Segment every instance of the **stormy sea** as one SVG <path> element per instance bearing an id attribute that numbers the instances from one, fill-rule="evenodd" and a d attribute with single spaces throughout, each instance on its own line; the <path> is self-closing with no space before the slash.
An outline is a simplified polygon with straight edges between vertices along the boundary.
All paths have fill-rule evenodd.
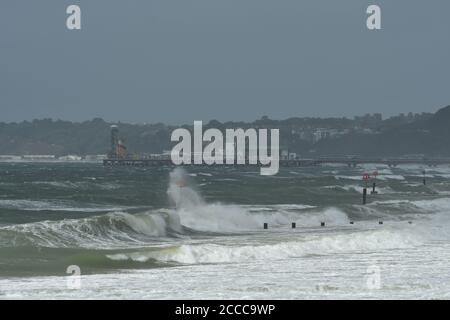
<path id="1" fill-rule="evenodd" d="M 100 164 L 86 163 L 0 163 L 0 299 L 397 299 L 450 299 L 450 170 L 449 166 L 427 167 L 414 165 L 391 168 L 383 165 L 299 167 L 282 168 L 276 176 L 260 176 L 259 168 L 242 166 L 228 167 L 104 167 Z M 367 205 L 362 204 L 363 187 L 368 184 Z M 372 175 L 368 181 L 361 180 L 365 173 Z M 376 182 L 376 193 L 372 193 L 372 182 Z"/>

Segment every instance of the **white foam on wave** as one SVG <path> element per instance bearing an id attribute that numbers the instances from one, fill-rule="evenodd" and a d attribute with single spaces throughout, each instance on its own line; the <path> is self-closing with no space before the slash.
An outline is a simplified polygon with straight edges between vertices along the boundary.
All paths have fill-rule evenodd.
<path id="1" fill-rule="evenodd" d="M 123 254 L 107 256 L 111 259 L 116 260 L 130 260 L 143 262 L 152 259 L 164 262 L 173 262 L 185 264 L 212 263 L 228 263 L 245 262 L 257 260 L 274 260 L 285 259 L 293 257 L 301 257 L 307 255 L 321 255 L 356 252 L 366 253 L 389 249 L 396 249 L 409 248 L 422 243 L 421 238 L 409 233 L 395 231 L 386 229 L 384 230 L 368 231 L 349 234 L 327 235 L 320 235 L 308 239 L 256 246 L 254 245 L 248 245 L 238 246 L 234 245 L 200 244 L 184 245 L 177 247 L 143 253 Z"/>
<path id="2" fill-rule="evenodd" d="M 383 175 L 378 175 L 376 179 L 381 180 L 405 180 L 405 177 L 401 175 L 387 174 L 381 174 Z M 341 175 L 337 175 L 333 177 L 337 180 L 352 180 L 363 181 L 362 175 L 356 176 Z"/>
<path id="3" fill-rule="evenodd" d="M 411 203 L 411 201 L 407 200 L 402 200 L 398 199 L 400 200 L 392 200 L 374 201 L 369 204 L 370 205 L 381 205 L 388 204 L 386 205 L 393 204 L 398 204 Z"/>
<path id="4" fill-rule="evenodd" d="M 261 206 L 255 205 L 240 205 L 238 206 L 253 213 L 267 212 L 284 211 L 294 211 L 298 213 L 303 210 L 306 210 L 316 208 L 316 206 L 307 205 L 299 204 L 278 204 L 274 205 L 264 205 L 266 206 L 259 205 Z"/>
<path id="5" fill-rule="evenodd" d="M 220 179 L 216 179 L 216 181 L 229 181 L 233 182 L 235 181 L 239 181 L 238 179 L 230 178 L 218 178 Z"/>
<path id="6" fill-rule="evenodd" d="M 293 234 L 298 240 L 261 245 L 215 244 L 189 244 L 148 252 L 138 252 L 108 256 L 110 259 L 139 261 L 144 262 L 152 259 L 164 262 L 172 262 L 184 264 L 221 263 L 243 263 L 256 260 L 276 260 L 309 255 L 325 255 L 345 253 L 371 253 L 386 250 L 400 250 L 419 246 L 436 241 L 450 241 L 450 216 L 448 212 L 450 208 L 450 198 L 411 201 L 407 200 L 395 200 L 379 201 L 370 205 L 382 204 L 387 205 L 408 205 L 417 207 L 423 212 L 434 213 L 424 217 L 417 217 L 413 224 L 407 224 L 401 221 L 391 221 L 380 229 L 371 228 L 368 230 L 358 229 L 343 233 L 315 233 Z M 323 212 L 322 220 L 327 215 L 335 224 L 348 223 L 347 217 L 345 213 L 333 208 L 329 208 Z M 310 222 L 316 225 L 319 220 L 312 214 Z M 365 206 L 367 210 L 375 210 L 369 206 Z M 308 222 L 302 215 L 302 223 Z"/>
<path id="7" fill-rule="evenodd" d="M 210 176 L 208 177 L 214 176 L 210 173 L 207 173 L 201 172 L 199 173 L 198 174 L 198 175 L 205 176 Z"/>
<path id="8" fill-rule="evenodd" d="M 405 177 L 401 175 L 387 174 L 377 175 L 377 179 L 382 180 L 405 180 Z"/>
<path id="9" fill-rule="evenodd" d="M 298 204 L 285 204 L 261 206 L 245 206 L 216 203 L 206 203 L 198 193 L 190 186 L 189 177 L 182 169 L 178 168 L 171 173 L 168 194 L 172 202 L 176 205 L 176 209 L 171 214 L 177 219 L 181 225 L 198 231 L 219 232 L 234 232 L 256 230 L 260 230 L 263 224 L 267 223 L 274 227 L 287 225 L 295 221 L 303 225 L 317 225 L 317 221 L 328 221 L 335 224 L 339 221 L 348 221 L 347 216 L 343 212 L 332 208 L 325 210 L 314 212 L 305 212 L 304 209 L 313 209 L 313 206 Z"/>
<path id="10" fill-rule="evenodd" d="M 146 243 L 141 235 L 153 237 L 160 237 L 165 236 L 169 227 L 172 227 L 172 223 L 167 214 L 145 213 L 133 215 L 123 212 L 116 212 L 98 216 L 80 219 L 66 219 L 58 221 L 45 221 L 0 227 L 0 238 L 3 244 L 26 245 L 33 245 L 58 248 L 63 247 L 100 248 L 102 249 L 122 247 L 126 247 L 130 245 L 142 245 Z"/>
<path id="11" fill-rule="evenodd" d="M 437 241 L 450 240 L 450 198 L 436 198 L 438 199 L 422 200 L 417 200 L 413 201 L 409 200 L 396 200 L 376 201 L 370 204 L 367 208 L 373 208 L 373 206 L 382 205 L 401 207 L 403 214 L 398 217 L 414 217 L 414 225 L 411 230 L 429 240 Z"/>
<path id="12" fill-rule="evenodd" d="M 442 167 L 437 166 L 439 167 L 434 167 L 430 169 L 431 168 L 426 169 L 426 172 L 438 173 L 443 174 L 450 174 L 450 167 L 446 166 L 440 166 Z"/>
<path id="13" fill-rule="evenodd" d="M 392 175 L 393 173 L 391 169 L 384 168 L 382 169 L 377 169 L 373 170 L 378 172 L 378 174 L 387 175 Z"/>
<path id="14" fill-rule="evenodd" d="M 449 212 L 450 210 L 450 198 L 436 198 L 438 199 L 428 200 L 421 200 L 411 201 L 412 204 L 427 211 L 432 212 Z"/>
<path id="15" fill-rule="evenodd" d="M 447 243 L 450 239 L 450 198 L 437 198 L 439 199 L 427 200 L 422 200 L 412 201 L 411 204 L 418 208 L 421 211 L 428 212 L 429 216 L 421 221 L 417 228 L 417 232 L 421 234 L 431 240 L 438 241 L 444 241 Z"/>
<path id="16" fill-rule="evenodd" d="M 216 204 L 207 204 L 189 208 L 183 207 L 178 209 L 176 213 L 179 217 L 180 222 L 183 226 L 200 231 L 223 232 L 230 232 L 253 229 L 257 226 L 261 225 L 257 217 L 241 207 L 230 205 L 223 205 L 218 203 Z"/>
<path id="17" fill-rule="evenodd" d="M 268 207 L 270 208 L 279 209 L 279 208 L 283 209 L 292 210 L 298 210 L 315 208 L 316 206 L 307 205 L 301 204 L 277 204 L 279 205 L 273 205 Z"/>
<path id="18" fill-rule="evenodd" d="M 351 176 L 341 175 L 337 175 L 333 177 L 337 180 L 355 180 L 362 181 L 362 176 Z"/>
<path id="19" fill-rule="evenodd" d="M 175 204 L 176 209 L 173 215 L 183 226 L 200 231 L 210 231 L 214 232 L 233 231 L 252 229 L 260 225 L 257 217 L 249 212 L 247 208 L 235 205 L 224 205 L 219 203 L 207 204 L 201 197 L 190 185 L 189 176 L 183 169 L 178 168 L 170 173 L 170 182 L 168 190 L 169 199 Z"/>
<path id="20" fill-rule="evenodd" d="M 92 204 L 83 204 L 79 206 L 77 202 L 63 200 L 59 201 L 40 201 L 36 200 L 14 199 L 0 199 L 0 208 L 11 209 L 15 209 L 27 211 L 58 211 L 81 212 L 104 212 L 117 211 L 125 209 L 137 208 L 135 207 L 117 207 L 104 205 Z"/>
<path id="21" fill-rule="evenodd" d="M 434 189 L 433 190 L 433 191 L 440 195 L 450 196 L 450 191 L 442 191 Z"/>
<path id="22" fill-rule="evenodd" d="M 59 188 L 78 189 L 94 188 L 104 190 L 112 190 L 120 188 L 120 184 L 115 183 L 111 182 L 97 182 L 97 179 L 94 177 L 85 178 L 90 181 L 77 182 L 67 181 L 36 181 L 30 182 L 30 184 L 40 186 L 47 186 Z"/>
<path id="23" fill-rule="evenodd" d="M 406 182 L 406 181 L 402 183 L 404 186 L 413 187 L 423 187 L 423 183 L 422 183 Z"/>
<path id="24" fill-rule="evenodd" d="M 424 174 L 420 174 L 416 173 L 418 174 L 409 174 L 406 176 L 412 177 L 416 177 L 421 178 L 425 177 L 426 178 L 431 178 L 435 177 L 435 175 L 429 174 L 422 175 Z M 438 176 L 437 174 L 436 176 Z"/>
<path id="25" fill-rule="evenodd" d="M 361 163 L 363 164 L 358 164 L 358 168 L 359 167 L 367 171 L 373 171 L 378 169 L 379 171 L 384 169 L 389 170 L 389 166 L 385 164 L 369 163 Z"/>
<path id="26" fill-rule="evenodd" d="M 349 191 L 356 192 L 362 194 L 363 192 L 363 186 L 361 185 L 346 185 L 342 186 L 338 185 L 333 185 L 329 186 L 325 186 L 322 188 L 327 189 L 333 189 Z M 389 187 L 388 186 L 384 187 L 376 186 L 376 190 L 378 194 L 389 194 L 398 193 Z M 367 187 L 368 189 L 372 186 L 368 185 Z"/>
<path id="27" fill-rule="evenodd" d="M 441 173 L 443 174 L 435 174 L 436 177 L 445 178 L 450 178 L 450 174 L 446 173 L 446 174 Z M 425 175 L 426 177 L 429 176 L 433 177 L 433 175 Z"/>
<path id="28" fill-rule="evenodd" d="M 423 200 L 408 200 L 404 199 L 382 200 L 374 201 L 369 204 L 369 206 L 387 205 L 394 206 L 402 206 L 407 214 L 412 212 L 416 213 L 429 214 L 448 213 L 450 210 L 450 198 L 435 198 L 437 199 Z M 435 218 L 435 215 L 431 216 Z"/>
<path id="29" fill-rule="evenodd" d="M 321 222 L 325 222 L 328 225 L 337 226 L 348 225 L 349 221 L 347 214 L 343 211 L 337 208 L 331 207 L 318 211 L 311 211 L 304 213 L 295 220 L 298 226 L 303 227 L 314 227 L 320 225 Z"/>

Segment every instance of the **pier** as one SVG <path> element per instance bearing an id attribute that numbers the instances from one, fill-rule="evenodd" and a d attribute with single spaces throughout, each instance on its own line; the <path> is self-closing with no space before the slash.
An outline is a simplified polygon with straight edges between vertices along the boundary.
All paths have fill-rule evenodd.
<path id="1" fill-rule="evenodd" d="M 415 164 L 433 167 L 440 165 L 450 165 L 450 158 L 419 159 L 399 158 L 361 158 L 331 157 L 329 158 L 297 159 L 279 159 L 280 167 L 303 167 L 318 166 L 326 164 L 340 164 L 347 165 L 350 167 L 355 167 L 361 164 L 379 164 L 386 165 L 390 167 L 395 167 L 399 165 Z M 174 166 L 170 158 L 158 159 L 148 158 L 150 159 L 120 158 L 110 158 L 103 160 L 103 166 L 136 166 L 151 167 Z M 257 165 L 245 164 L 249 166 L 259 166 Z M 193 166 L 196 164 L 192 164 L 188 166 Z"/>
<path id="2" fill-rule="evenodd" d="M 286 158 L 279 156 L 279 167 L 305 167 L 318 166 L 326 164 L 342 164 L 351 167 L 355 167 L 361 164 L 382 164 L 391 167 L 395 167 L 399 165 L 411 164 L 415 164 L 433 167 L 440 165 L 450 165 L 450 158 L 436 158 L 416 157 L 390 158 L 360 157 L 352 155 L 343 156 L 338 155 L 334 156 L 327 156 L 312 158 Z M 146 156 L 142 155 L 130 155 L 125 146 L 119 137 L 119 130 L 117 125 L 111 126 L 110 147 L 108 158 L 102 161 L 104 166 L 127 166 L 150 167 L 175 166 L 172 162 L 169 154 L 159 154 Z M 223 164 L 213 164 L 212 166 L 220 166 L 224 165 L 228 166 L 243 165 L 236 162 L 238 161 L 232 161 L 236 164 L 226 164 L 226 160 L 224 157 Z M 248 153 L 246 156 L 246 166 L 254 166 L 261 167 L 260 161 L 254 161 L 259 164 L 249 164 Z M 194 164 L 195 156 L 191 153 L 191 164 L 185 164 L 182 166 L 191 166 L 200 164 Z M 206 162 L 200 165 L 207 165 Z M 424 176 L 424 184 L 426 183 Z M 373 192 L 376 192 L 374 187 Z"/>

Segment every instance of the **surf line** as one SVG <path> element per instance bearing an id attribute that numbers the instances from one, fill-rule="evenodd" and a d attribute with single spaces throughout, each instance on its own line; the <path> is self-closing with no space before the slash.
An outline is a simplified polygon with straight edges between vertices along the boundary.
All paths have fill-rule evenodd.
<path id="1" fill-rule="evenodd" d="M 216 128 L 210 128 L 203 132 L 203 126 L 202 121 L 194 121 L 193 138 L 189 129 L 181 128 L 177 128 L 171 133 L 171 142 L 179 142 L 171 149 L 171 160 L 176 165 L 189 164 L 203 165 L 201 164 L 213 165 L 243 165 L 247 164 L 257 165 L 261 165 L 260 172 L 261 175 L 274 175 L 278 173 L 279 169 L 279 129 L 270 129 L 270 145 L 269 143 L 269 129 L 258 129 L 250 128 L 245 130 L 241 128 L 235 129 L 225 129 L 225 140 L 222 131 Z M 270 156 L 269 153 L 269 145 L 270 147 Z"/>

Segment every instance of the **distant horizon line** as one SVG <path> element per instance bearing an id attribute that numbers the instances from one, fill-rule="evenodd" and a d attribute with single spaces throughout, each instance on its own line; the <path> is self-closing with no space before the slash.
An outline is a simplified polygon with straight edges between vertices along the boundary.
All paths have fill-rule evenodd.
<path id="1" fill-rule="evenodd" d="M 300 116 L 295 116 L 279 119 L 270 118 L 270 116 L 264 115 L 253 120 L 223 120 L 211 119 L 203 120 L 205 124 L 215 121 L 223 124 L 226 123 L 237 123 L 239 122 L 250 123 L 263 120 L 280 121 L 284 121 L 292 119 L 320 119 L 324 120 L 329 119 L 339 119 L 354 120 L 368 116 L 381 115 L 382 121 L 389 119 L 403 116 L 407 117 L 410 115 L 419 115 L 434 114 L 443 108 L 450 107 L 450 105 L 445 107 L 440 107 L 437 111 L 407 112 L 403 112 L 385 117 L 381 112 L 374 112 L 351 116 Z M 117 124 L 140 125 L 151 125 L 162 124 L 168 126 L 178 126 L 187 125 L 189 122 L 174 124 L 176 123 L 169 123 L 160 121 L 152 122 L 143 122 L 123 121 L 119 120 L 115 121 L 111 120 L 106 120 L 98 115 L 90 119 L 82 120 L 70 120 L 51 117 L 35 118 L 31 120 L 9 121 L 8 122 L 0 121 L 0 124 L 19 124 L 28 122 L 31 123 L 37 121 L 46 121 L 50 120 L 53 122 L 61 122 L 80 123 L 98 121 L 100 120 L 108 124 Z"/>

